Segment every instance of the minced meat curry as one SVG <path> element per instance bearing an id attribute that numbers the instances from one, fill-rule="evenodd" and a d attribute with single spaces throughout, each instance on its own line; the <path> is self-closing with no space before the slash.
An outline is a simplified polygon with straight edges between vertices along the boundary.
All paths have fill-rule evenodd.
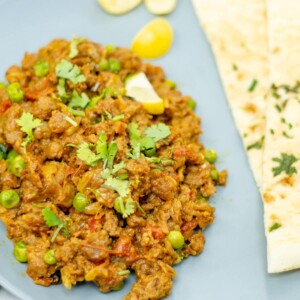
<path id="1" fill-rule="evenodd" d="M 110 46 L 105 47 L 84 39 L 71 40 L 55 40 L 35 54 L 26 53 L 21 66 L 14 65 L 7 70 L 6 77 L 8 84 L 0 85 L 0 217 L 6 226 L 8 237 L 15 243 L 14 254 L 18 261 L 27 263 L 27 273 L 36 284 L 47 286 L 61 282 L 69 289 L 78 282 L 93 281 L 103 293 L 120 289 L 131 271 L 135 272 L 137 281 L 125 299 L 160 299 L 169 295 L 175 273 L 173 266 L 189 256 L 201 253 L 205 242 L 203 231 L 214 219 L 214 208 L 209 205 L 208 200 L 216 191 L 216 185 L 226 185 L 226 171 L 218 172 L 215 167 L 216 153 L 212 150 L 206 150 L 199 140 L 200 130 L 200 120 L 193 112 L 194 101 L 189 97 L 184 96 L 176 89 L 175 84 L 167 80 L 162 69 L 143 62 L 127 49 Z M 145 75 L 164 104 L 164 112 L 157 115 L 149 114 L 139 100 L 126 96 L 125 83 L 129 76 L 141 72 Z"/>

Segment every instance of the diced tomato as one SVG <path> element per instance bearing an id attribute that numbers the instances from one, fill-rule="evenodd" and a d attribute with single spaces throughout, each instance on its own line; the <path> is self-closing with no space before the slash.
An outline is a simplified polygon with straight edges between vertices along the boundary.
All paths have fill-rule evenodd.
<path id="1" fill-rule="evenodd" d="M 186 151 L 188 151 L 184 148 L 177 148 L 179 149 L 175 149 L 173 153 L 173 155 L 175 159 L 178 158 L 184 157 L 186 155 Z"/>
<path id="2" fill-rule="evenodd" d="M 182 233 L 186 233 L 190 232 L 196 228 L 198 224 L 198 221 L 195 219 L 194 219 L 191 221 L 186 222 L 182 225 L 181 230 Z"/>
<path id="3" fill-rule="evenodd" d="M 8 99 L 1 102 L 0 110 L 2 114 L 3 113 L 12 105 L 12 104 L 10 100 Z"/>
<path id="4" fill-rule="evenodd" d="M 114 243 L 113 250 L 114 250 L 116 254 L 115 255 L 119 257 L 129 256 L 131 251 L 131 245 L 132 247 L 131 240 L 131 239 L 127 237 L 119 237 L 115 244 Z"/>
<path id="5" fill-rule="evenodd" d="M 88 220 L 88 225 L 91 232 L 95 232 L 97 229 L 99 220 L 94 218 L 95 217 L 89 217 Z"/>
<path id="6" fill-rule="evenodd" d="M 165 235 L 166 234 L 162 231 L 161 227 L 157 226 L 149 226 L 150 230 L 152 231 L 152 235 L 154 239 L 159 240 L 160 240 L 164 239 Z"/>

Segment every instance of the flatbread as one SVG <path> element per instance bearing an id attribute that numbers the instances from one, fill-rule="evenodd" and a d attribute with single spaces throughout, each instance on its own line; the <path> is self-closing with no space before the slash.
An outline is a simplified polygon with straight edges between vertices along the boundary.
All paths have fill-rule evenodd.
<path id="1" fill-rule="evenodd" d="M 287 85 L 286 87 L 272 89 L 268 100 L 266 138 L 264 153 L 263 175 L 263 186 L 262 190 L 264 198 L 265 218 L 265 224 L 268 248 L 268 271 L 272 273 L 285 271 L 300 268 L 300 160 L 292 163 L 296 159 L 300 159 L 300 85 L 295 82 L 300 79 L 300 2 L 296 0 L 268 0 L 268 20 L 270 51 L 270 81 L 278 86 Z M 282 154 L 286 159 L 286 166 L 278 169 L 282 160 Z M 278 229 L 270 231 L 275 224 Z M 281 169 L 281 173 L 275 176 Z"/>
<path id="2" fill-rule="evenodd" d="M 262 178 L 263 145 L 265 129 L 266 97 L 269 85 L 268 77 L 268 52 L 267 31 L 266 0 L 192 0 L 198 17 L 205 31 L 214 53 L 228 100 L 238 129 L 242 137 L 245 148 L 248 152 L 248 157 L 258 186 L 261 186 Z M 249 91 L 252 87 L 253 91 Z"/>

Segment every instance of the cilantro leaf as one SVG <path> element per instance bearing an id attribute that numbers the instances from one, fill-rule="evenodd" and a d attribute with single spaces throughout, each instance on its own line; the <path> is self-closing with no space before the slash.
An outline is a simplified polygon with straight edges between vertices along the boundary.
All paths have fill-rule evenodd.
<path id="1" fill-rule="evenodd" d="M 58 82 L 57 89 L 59 95 L 62 101 L 65 102 L 65 101 L 68 97 L 68 95 L 66 91 L 65 84 L 65 79 L 61 78 L 60 78 Z"/>
<path id="2" fill-rule="evenodd" d="M 123 170 L 126 166 L 127 165 L 123 162 L 120 163 L 115 165 L 114 166 L 112 172 L 112 174 L 114 174 L 121 170 L 122 168 Z"/>
<path id="3" fill-rule="evenodd" d="M 95 166 L 101 157 L 100 156 L 95 154 L 90 148 L 90 146 L 88 143 L 84 142 L 78 147 L 77 152 L 77 156 L 80 160 L 84 161 L 87 165 L 94 166 Z"/>
<path id="4" fill-rule="evenodd" d="M 104 164 L 104 168 L 106 168 L 106 164 L 110 170 L 111 168 L 112 170 L 114 159 L 118 151 L 118 147 L 115 141 L 110 142 L 108 146 L 107 143 L 107 138 L 104 132 L 102 131 L 99 136 L 99 140 L 97 142 L 96 146 L 96 150 L 98 154 L 98 156 L 102 159 Z"/>
<path id="5" fill-rule="evenodd" d="M 87 79 L 86 78 L 81 72 L 80 68 L 76 65 L 75 65 L 70 62 L 66 60 L 62 60 L 61 62 L 56 65 L 56 69 L 55 70 L 58 77 L 70 80 L 73 84 L 77 84 L 85 81 Z"/>
<path id="6" fill-rule="evenodd" d="M 166 138 L 171 134 L 171 132 L 168 126 L 163 123 L 159 123 L 158 125 L 152 125 L 151 127 L 147 128 L 145 132 L 146 136 L 151 138 L 156 142 Z"/>
<path id="7" fill-rule="evenodd" d="M 34 140 L 33 132 L 33 128 L 34 129 L 42 125 L 42 121 L 39 119 L 38 118 L 34 119 L 32 114 L 25 112 L 24 111 L 22 115 L 18 120 L 17 118 L 16 123 L 20 126 L 22 131 L 27 134 L 27 136 L 22 144 L 23 144 L 24 147 L 29 143 Z"/>
<path id="8" fill-rule="evenodd" d="M 80 38 L 78 38 L 75 36 L 74 36 L 72 41 L 70 43 L 70 50 L 69 57 L 72 58 L 76 57 L 77 56 L 79 52 L 77 48 L 78 44 L 79 44 L 85 40 L 85 38 L 84 37 Z"/>
<path id="9" fill-rule="evenodd" d="M 47 226 L 50 227 L 58 226 L 51 239 L 51 242 L 53 242 L 56 238 L 61 229 L 64 228 L 64 233 L 67 237 L 69 235 L 69 231 L 65 224 L 61 221 L 59 219 L 55 214 L 50 208 L 47 207 L 42 210 L 42 214 L 44 219 Z"/>
<path id="10" fill-rule="evenodd" d="M 124 211 L 122 215 L 123 218 L 127 218 L 127 217 L 135 212 L 135 201 L 134 203 L 133 199 L 130 198 L 126 200 L 125 207 Z"/>
<path id="11" fill-rule="evenodd" d="M 111 169 L 112 169 L 113 165 L 114 159 L 118 151 L 118 147 L 115 141 L 114 141 L 110 142 L 110 143 L 108 147 L 107 164 L 108 168 Z"/>
<path id="12" fill-rule="evenodd" d="M 130 140 L 140 140 L 141 138 L 141 132 L 138 128 L 138 126 L 135 122 L 131 122 L 133 123 L 130 123 L 128 128 L 129 130 L 129 134 Z"/>
<path id="13" fill-rule="evenodd" d="M 141 147 L 140 143 L 141 137 L 141 132 L 138 128 L 138 126 L 136 123 L 132 122 L 133 123 L 130 123 L 128 128 L 130 140 L 130 144 L 132 149 L 132 153 L 127 153 L 128 157 L 132 158 L 133 159 L 138 159 L 140 156 Z"/>
<path id="14" fill-rule="evenodd" d="M 116 178 L 114 178 L 111 176 L 109 176 L 103 186 L 105 188 L 107 188 L 115 191 L 123 198 L 129 195 L 130 189 L 129 190 L 130 185 L 129 181 L 125 180 L 121 180 Z"/>
<path id="15" fill-rule="evenodd" d="M 99 138 L 96 144 L 96 149 L 97 153 L 104 162 L 107 158 L 108 151 L 107 146 L 107 138 L 104 132 L 102 130 L 99 136 Z"/>
<path id="16" fill-rule="evenodd" d="M 276 176 L 284 172 L 289 176 L 291 176 L 295 173 L 297 173 L 297 169 L 293 166 L 292 165 L 299 160 L 292 154 L 290 155 L 285 153 L 281 153 L 281 158 L 278 158 L 276 157 L 272 159 L 275 162 L 279 163 L 279 166 L 272 168 L 273 174 L 273 176 Z"/>
<path id="17" fill-rule="evenodd" d="M 71 100 L 68 105 L 68 106 L 72 108 L 77 107 L 83 109 L 87 106 L 90 101 L 90 100 L 86 93 L 82 93 L 80 96 L 74 89 Z"/>

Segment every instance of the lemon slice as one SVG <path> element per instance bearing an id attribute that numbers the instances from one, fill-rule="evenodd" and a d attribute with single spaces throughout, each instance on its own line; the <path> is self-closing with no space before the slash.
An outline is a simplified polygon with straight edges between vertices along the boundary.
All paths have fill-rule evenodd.
<path id="1" fill-rule="evenodd" d="M 117 15 L 124 14 L 135 8 L 137 6 L 143 1 L 141 0 L 98 0 L 99 5 L 106 11 L 111 14 Z"/>
<path id="2" fill-rule="evenodd" d="M 157 115 L 158 114 L 162 114 L 164 111 L 164 103 L 162 99 L 158 96 L 153 87 L 144 73 L 141 72 L 131 76 L 127 79 L 125 85 L 126 91 L 126 95 L 132 98 L 141 103 L 146 110 L 151 114 Z"/>
<path id="3" fill-rule="evenodd" d="M 171 26 L 165 19 L 161 18 L 157 18 L 152 21 L 146 25 L 138 32 L 133 41 L 131 47 L 132 51 L 136 53 L 139 57 L 148 59 L 152 59 L 160 57 L 166 54 L 169 50 L 172 44 L 173 40 L 173 31 Z"/>
<path id="4" fill-rule="evenodd" d="M 163 15 L 171 13 L 175 8 L 176 6 L 177 0 L 144 0 L 145 5 L 148 10 L 152 13 L 158 15 Z"/>

